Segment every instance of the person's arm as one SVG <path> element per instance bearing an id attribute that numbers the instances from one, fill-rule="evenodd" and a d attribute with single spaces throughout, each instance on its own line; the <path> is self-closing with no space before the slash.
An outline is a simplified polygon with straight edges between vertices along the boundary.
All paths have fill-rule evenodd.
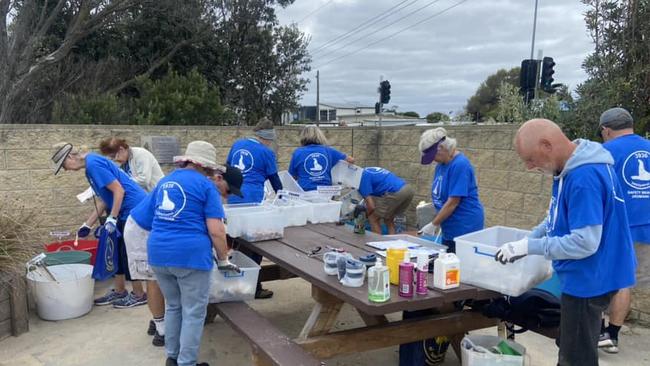
<path id="1" fill-rule="evenodd" d="M 370 196 L 368 196 L 364 198 L 364 199 L 367 211 L 367 216 L 370 216 L 374 211 L 376 207 L 374 201 L 374 199 Z"/>
<path id="2" fill-rule="evenodd" d="M 121 184 L 116 180 L 115 180 L 106 186 L 107 189 L 112 192 L 113 198 L 113 204 L 109 216 L 116 218 L 118 218 L 121 207 L 124 198 L 125 192 Z"/>
<path id="3" fill-rule="evenodd" d="M 144 157 L 140 157 L 134 154 L 133 157 L 133 166 L 134 170 L 132 176 L 139 186 L 146 190 L 147 190 L 150 185 L 152 178 L 152 174 L 153 166 L 154 162 L 149 160 Z M 128 163 L 131 164 L 130 160 Z"/>
<path id="4" fill-rule="evenodd" d="M 355 160 L 352 156 L 346 156 L 345 161 L 351 164 L 354 164 Z"/>
<path id="5" fill-rule="evenodd" d="M 275 192 L 279 191 L 279 190 L 283 189 L 282 183 L 278 175 L 278 173 L 274 173 L 267 177 L 267 178 L 271 184 L 271 185 Z"/>
<path id="6" fill-rule="evenodd" d="M 439 226 L 450 216 L 451 216 L 460 203 L 461 201 L 461 197 L 449 197 L 441 209 L 438 213 L 434 218 L 432 222 L 434 226 Z"/>
<path id="7" fill-rule="evenodd" d="M 593 225 L 571 230 L 570 234 L 559 237 L 528 238 L 528 253 L 531 254 L 543 255 L 546 259 L 552 260 L 575 259 L 582 259 L 592 255 L 597 251 L 601 240 L 602 232 L 602 225 Z"/>
<path id="8" fill-rule="evenodd" d="M 221 219 L 211 218 L 206 218 L 206 224 L 211 240 L 213 246 L 217 254 L 218 260 L 228 260 L 228 249 L 226 239 L 226 231 L 224 223 Z"/>
<path id="9" fill-rule="evenodd" d="M 542 238 L 546 236 L 546 219 L 539 224 L 531 230 L 531 232 L 528 237 L 531 239 L 540 238 Z"/>
<path id="10" fill-rule="evenodd" d="M 105 203 L 100 199 L 94 202 L 96 202 L 95 208 L 85 223 L 86 224 L 90 227 L 93 227 L 98 219 L 99 218 L 99 214 L 105 211 L 106 207 Z"/>

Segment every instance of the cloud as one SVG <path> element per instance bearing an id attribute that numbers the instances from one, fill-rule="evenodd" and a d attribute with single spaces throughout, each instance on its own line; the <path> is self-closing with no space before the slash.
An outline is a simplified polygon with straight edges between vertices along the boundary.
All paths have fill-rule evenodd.
<path id="1" fill-rule="evenodd" d="M 519 66 L 522 60 L 530 56 L 533 23 L 534 1 L 510 0 L 469 0 L 439 15 L 433 16 L 463 0 L 407 0 L 369 28 L 355 31 L 353 35 L 328 47 L 317 50 L 324 44 L 401 2 L 396 0 L 335 0 L 324 6 L 329 0 L 297 0 L 292 6 L 276 10 L 281 23 L 288 24 L 302 19 L 319 7 L 323 7 L 297 25 L 313 38 L 309 48 L 313 51 L 313 71 L 308 75 L 311 80 L 308 91 L 303 98 L 302 104 L 314 106 L 316 98 L 316 67 L 321 72 L 321 100 L 333 102 L 358 101 L 365 105 L 374 105 L 380 76 L 391 81 L 391 105 L 398 105 L 401 111 L 414 110 L 421 114 L 437 111 L 447 112 L 461 110 L 468 99 L 488 76 L 499 69 Z M 539 49 L 556 60 L 555 80 L 573 88 L 587 78 L 581 66 L 584 59 L 593 49 L 593 44 L 586 30 L 583 17 L 585 8 L 579 1 L 545 0 L 539 4 L 534 58 Z M 381 42 L 377 41 L 422 20 L 433 18 Z M 432 4 L 394 24 L 390 23 L 432 2 Z M 341 46 L 359 39 L 345 48 Z M 364 47 L 373 42 L 378 42 L 360 51 Z M 356 51 L 354 55 L 338 58 Z M 361 38 L 375 31 L 373 35 Z"/>

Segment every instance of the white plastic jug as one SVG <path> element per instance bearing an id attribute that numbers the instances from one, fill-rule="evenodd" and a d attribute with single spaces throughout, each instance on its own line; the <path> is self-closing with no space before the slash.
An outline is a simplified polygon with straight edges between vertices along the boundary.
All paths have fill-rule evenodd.
<path id="1" fill-rule="evenodd" d="M 453 253 L 443 253 L 434 262 L 434 274 L 433 283 L 434 287 L 444 290 L 459 287 L 460 283 L 460 259 Z"/>

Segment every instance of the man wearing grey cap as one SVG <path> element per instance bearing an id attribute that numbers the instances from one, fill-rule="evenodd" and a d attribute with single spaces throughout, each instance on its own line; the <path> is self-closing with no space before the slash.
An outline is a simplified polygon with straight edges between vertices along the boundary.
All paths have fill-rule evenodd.
<path id="1" fill-rule="evenodd" d="M 622 108 L 612 108 L 602 113 L 599 124 L 600 132 L 604 142 L 603 146 L 611 153 L 615 161 L 614 167 L 623 190 L 632 238 L 635 243 L 635 247 L 637 262 L 637 269 L 635 293 L 643 292 L 646 296 L 650 295 L 650 141 L 634 133 L 632 116 L 628 111 Z M 630 309 L 631 301 L 631 288 L 620 289 L 612 299 L 609 310 L 609 326 L 605 329 L 603 320 L 603 327 L 599 341 L 599 347 L 609 353 L 618 353 L 618 333 Z"/>

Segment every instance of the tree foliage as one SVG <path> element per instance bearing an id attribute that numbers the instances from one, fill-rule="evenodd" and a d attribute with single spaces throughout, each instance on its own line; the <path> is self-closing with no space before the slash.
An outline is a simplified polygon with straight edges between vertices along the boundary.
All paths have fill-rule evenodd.
<path id="1" fill-rule="evenodd" d="M 52 120 L 53 105 L 57 106 L 57 117 L 60 121 L 75 118 L 88 122 L 123 121 L 121 116 L 132 115 L 132 110 L 115 110 L 115 118 L 93 119 L 114 108 L 137 107 L 144 78 L 156 83 L 172 72 L 196 81 L 190 73 L 196 70 L 219 97 L 218 103 L 234 113 L 227 116 L 228 124 L 234 119 L 243 124 L 267 115 L 278 121 L 283 112 L 296 106 L 308 82 L 300 76 L 309 69 L 310 60 L 306 49 L 309 39 L 295 27 L 280 27 L 275 14 L 275 6 L 289 6 L 294 0 L 260 0 L 238 1 L 196 0 L 100 0 L 92 1 L 0 0 L 0 101 L 0 123 L 47 123 Z M 64 104 L 84 101 L 89 110 L 82 113 L 74 106 Z"/>
<path id="2" fill-rule="evenodd" d="M 588 80 L 578 86 L 576 91 L 579 97 L 575 104 L 574 119 L 564 127 L 578 136 L 593 138 L 597 136 L 597 122 L 600 114 L 609 107 L 620 106 L 630 110 L 635 120 L 635 130 L 639 133 L 650 132 L 650 21 L 650 2 L 642 0 L 617 1 L 609 0 L 582 0 L 588 7 L 585 17 L 587 28 L 595 44 L 594 52 L 585 59 L 583 66 L 588 75 Z"/>
<path id="3" fill-rule="evenodd" d="M 429 113 L 426 117 L 428 123 L 444 122 L 449 121 L 450 121 L 450 117 L 447 114 L 439 112 L 431 112 L 433 113 Z"/>
<path id="4" fill-rule="evenodd" d="M 465 108 L 467 114 L 470 115 L 473 121 L 482 121 L 490 118 L 495 119 L 497 113 L 496 111 L 498 103 L 498 90 L 502 83 L 507 83 L 518 87 L 519 83 L 519 78 L 520 68 L 516 67 L 509 70 L 501 69 L 494 74 L 490 75 L 479 87 L 474 95 L 470 97 Z"/>

